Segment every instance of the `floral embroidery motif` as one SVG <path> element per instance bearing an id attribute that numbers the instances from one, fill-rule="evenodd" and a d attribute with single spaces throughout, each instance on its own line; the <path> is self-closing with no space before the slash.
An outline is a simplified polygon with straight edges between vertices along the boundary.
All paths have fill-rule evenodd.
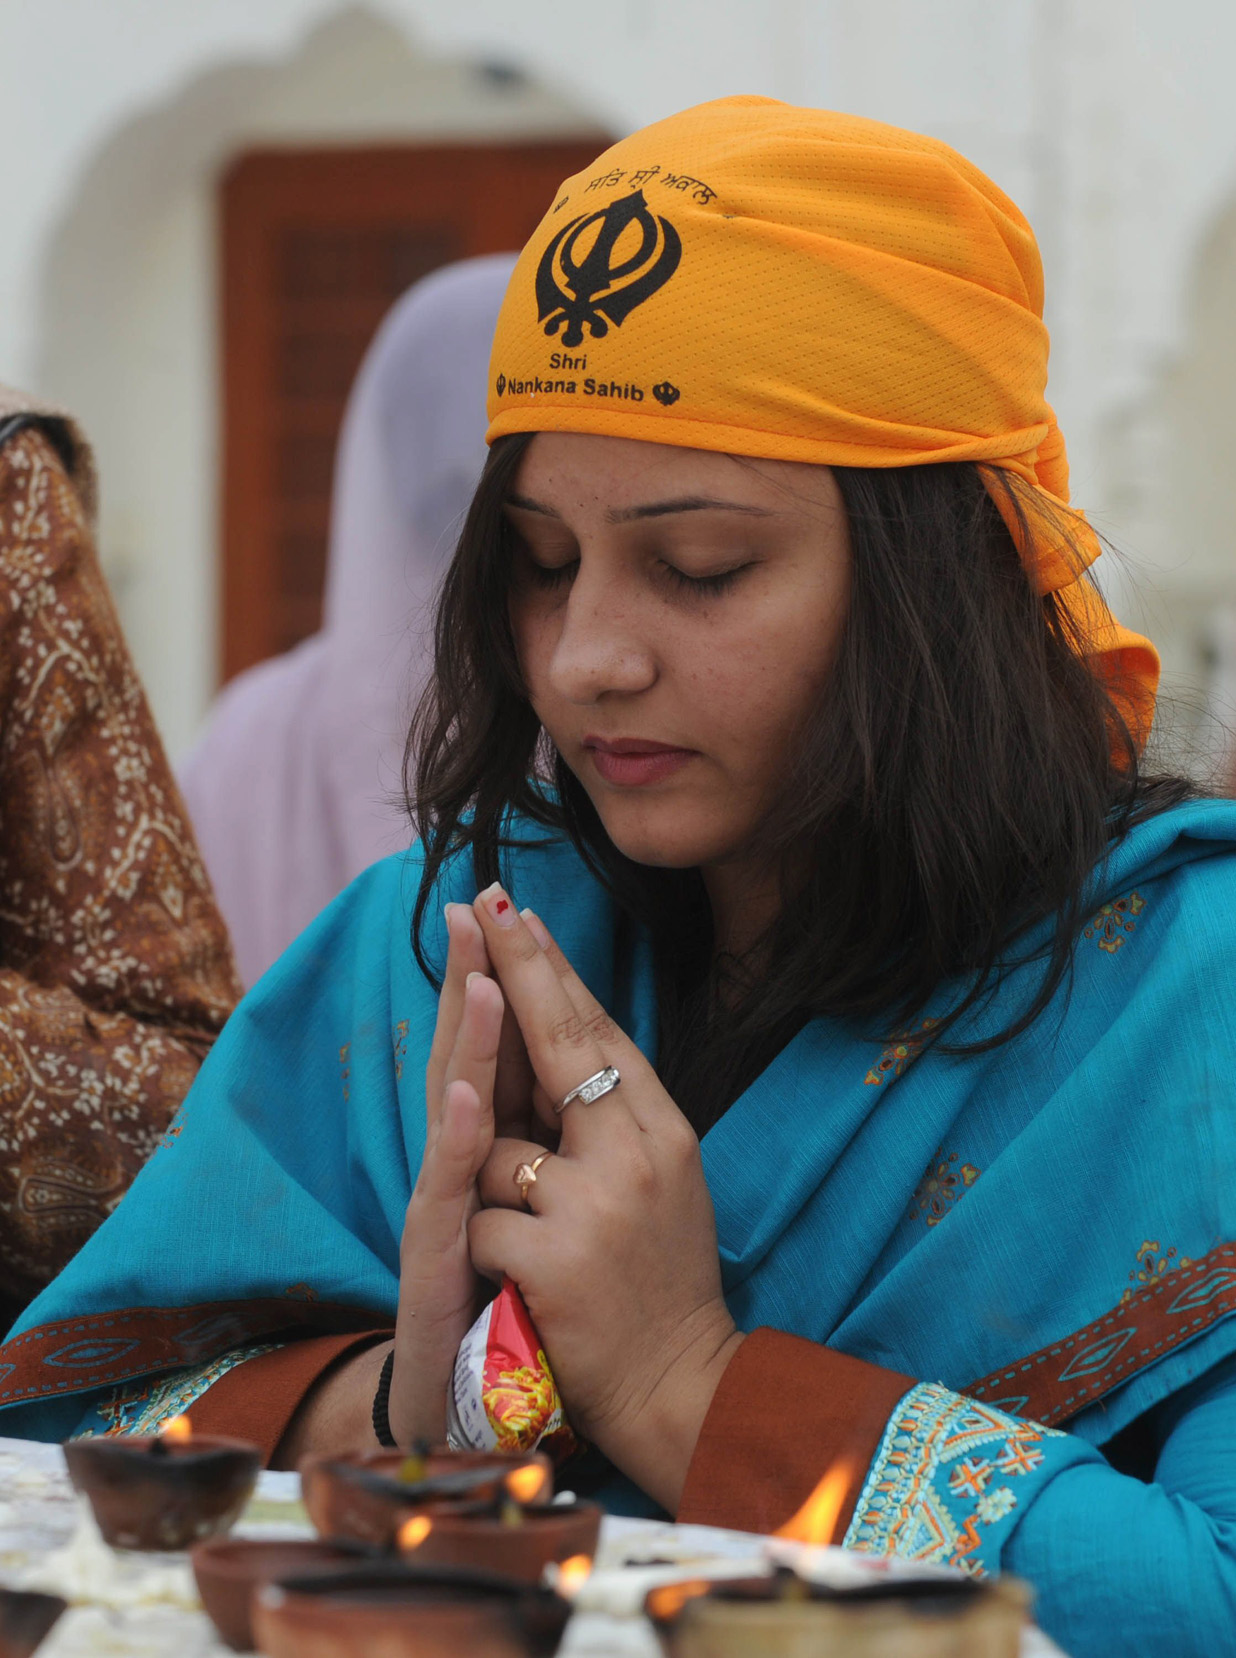
<path id="1" fill-rule="evenodd" d="M 958 1164 L 958 1153 L 944 1155 L 943 1148 L 939 1148 L 925 1172 L 924 1178 L 915 1192 L 909 1211 L 912 1218 L 924 1213 L 928 1227 L 938 1225 L 952 1206 L 979 1177 L 982 1171 L 972 1163 Z"/>
<path id="2" fill-rule="evenodd" d="M 1013 1489 L 1017 1481 L 1030 1479 L 1043 1464 L 1048 1443 L 1067 1437 L 1038 1423 L 1025 1422 L 936 1383 L 918 1385 L 905 1396 L 892 1415 L 855 1510 L 844 1546 L 872 1554 L 894 1555 L 924 1563 L 957 1567 L 974 1577 L 987 1576 L 987 1561 L 996 1564 L 1010 1518 L 1033 1492 Z M 997 1472 L 1009 1483 L 992 1484 Z"/>
<path id="3" fill-rule="evenodd" d="M 1140 1287 L 1155 1283 L 1171 1271 L 1192 1265 L 1191 1259 L 1187 1257 L 1177 1257 L 1177 1249 L 1173 1246 L 1160 1255 L 1161 1245 L 1158 1241 L 1144 1240 L 1137 1252 L 1137 1266 L 1129 1275 L 1130 1287 L 1125 1289 L 1120 1298 L 1120 1304 L 1127 1303 Z"/>
<path id="4" fill-rule="evenodd" d="M 1126 897 L 1104 904 L 1083 930 L 1083 936 L 1088 940 L 1095 940 L 1100 950 L 1110 954 L 1118 952 L 1126 942 L 1126 935 L 1135 931 L 1137 919 L 1145 908 L 1146 901 L 1136 891 Z"/>
<path id="5" fill-rule="evenodd" d="M 983 1495 L 976 1505 L 975 1513 L 978 1519 L 985 1524 L 992 1524 L 1005 1517 L 1017 1506 L 1015 1495 L 1009 1487 L 1003 1486 Z"/>
<path id="6" fill-rule="evenodd" d="M 98 1405 L 98 1415 L 107 1425 L 101 1430 L 86 1430 L 75 1438 L 156 1433 L 173 1417 L 182 1414 L 226 1373 L 250 1359 L 275 1350 L 277 1343 L 264 1343 L 232 1350 L 201 1366 L 174 1372 L 129 1388 L 116 1388 Z"/>
<path id="7" fill-rule="evenodd" d="M 395 1025 L 393 1033 L 393 1054 L 396 1080 L 401 1080 L 406 1052 L 409 1029 L 409 1023 L 408 1019 L 402 1019 Z"/>
<path id="8" fill-rule="evenodd" d="M 922 1051 L 928 1033 L 939 1022 L 933 1018 L 928 1018 L 914 1031 L 893 1039 L 884 1048 L 878 1061 L 867 1073 L 864 1080 L 865 1085 L 880 1085 L 886 1080 L 899 1078 Z"/>
<path id="9" fill-rule="evenodd" d="M 285 1289 L 284 1294 L 287 1298 L 310 1303 L 316 1302 L 320 1299 L 317 1291 L 310 1284 L 303 1282 L 298 1282 L 289 1286 Z"/>

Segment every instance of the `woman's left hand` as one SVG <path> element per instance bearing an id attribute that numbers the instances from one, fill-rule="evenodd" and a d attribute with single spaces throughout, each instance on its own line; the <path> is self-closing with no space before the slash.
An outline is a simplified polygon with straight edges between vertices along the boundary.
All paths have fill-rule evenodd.
<path id="1" fill-rule="evenodd" d="M 483 1208 L 469 1223 L 469 1243 L 474 1266 L 496 1279 L 505 1273 L 518 1284 L 541 1336 L 573 1424 L 619 1467 L 672 1512 L 676 1509 L 695 1443 L 720 1377 L 741 1340 L 723 1300 L 712 1201 L 704 1180 L 698 1139 L 638 1049 L 599 1006 L 531 911 L 520 914 L 496 885 L 480 895 L 475 904 L 494 972 L 521 1030 L 541 1092 L 553 1103 L 607 1065 L 620 1071 L 621 1084 L 591 1105 L 575 1101 L 562 1112 L 560 1149 L 542 1161 L 523 1204 L 515 1173 L 543 1153 L 532 1142 L 497 1140 L 479 1178 Z"/>

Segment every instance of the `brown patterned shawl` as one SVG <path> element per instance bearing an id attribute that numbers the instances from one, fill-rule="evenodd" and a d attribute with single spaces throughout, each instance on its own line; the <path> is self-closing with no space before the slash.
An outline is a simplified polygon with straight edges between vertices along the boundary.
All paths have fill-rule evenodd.
<path id="1" fill-rule="evenodd" d="M 96 557 L 92 533 L 94 471 L 88 447 L 69 418 L 0 387 L 0 428 L 18 413 L 36 417 L 0 444 L 0 1330 L 48 1282 L 116 1205 L 167 1125 L 240 993 L 225 931 Z"/>

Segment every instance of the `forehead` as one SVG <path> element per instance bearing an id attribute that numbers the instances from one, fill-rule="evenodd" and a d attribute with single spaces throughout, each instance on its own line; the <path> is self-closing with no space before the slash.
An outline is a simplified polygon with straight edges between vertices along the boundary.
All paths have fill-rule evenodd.
<path id="1" fill-rule="evenodd" d="M 781 514 L 812 512 L 840 506 L 840 494 L 828 468 L 799 463 L 742 458 L 722 453 L 591 434 L 546 432 L 535 435 L 525 452 L 514 481 L 514 493 L 560 510 L 617 509 L 688 496 L 717 499 Z"/>

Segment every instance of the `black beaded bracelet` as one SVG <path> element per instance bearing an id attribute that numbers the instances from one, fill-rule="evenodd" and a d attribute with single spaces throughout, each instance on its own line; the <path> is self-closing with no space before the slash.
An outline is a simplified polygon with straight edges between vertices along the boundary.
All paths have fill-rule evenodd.
<path id="1" fill-rule="evenodd" d="M 372 1425 L 379 1444 L 385 1448 L 398 1449 L 397 1443 L 391 1431 L 388 1412 L 389 1406 L 389 1396 L 393 1371 L 394 1351 L 393 1346 L 386 1358 L 382 1367 L 372 1409 Z"/>

